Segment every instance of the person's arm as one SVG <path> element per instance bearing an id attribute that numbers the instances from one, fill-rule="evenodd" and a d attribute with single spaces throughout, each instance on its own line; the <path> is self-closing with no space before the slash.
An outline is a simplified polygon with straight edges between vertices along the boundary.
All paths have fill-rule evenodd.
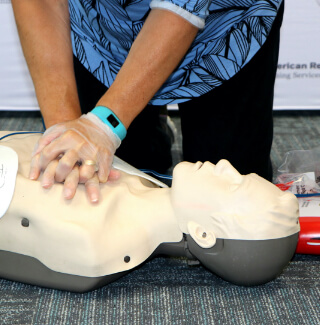
<path id="1" fill-rule="evenodd" d="M 170 75 L 182 59 L 198 32 L 198 28 L 183 18 L 169 11 L 161 9 L 152 9 L 143 27 L 133 45 L 127 58 L 116 79 L 104 96 L 98 101 L 97 105 L 107 106 L 117 115 L 126 128 L 142 110 Z M 37 179 L 41 170 L 45 170 L 51 161 L 55 160 L 59 155 L 64 154 L 57 166 L 45 173 L 49 181 L 46 187 L 50 187 L 54 180 L 63 181 L 71 172 L 75 163 L 80 160 L 84 163 L 80 171 L 80 181 L 85 182 L 93 177 L 95 170 L 84 164 L 89 160 L 97 164 L 99 182 L 106 182 L 111 168 L 112 157 L 116 148 L 115 144 L 108 144 L 110 138 L 105 136 L 103 129 L 83 118 L 79 118 L 50 128 L 40 140 L 32 164 L 32 178 Z M 76 192 L 77 182 L 73 181 L 73 192 Z"/>
<path id="2" fill-rule="evenodd" d="M 75 120 L 81 116 L 81 112 L 74 73 L 72 47 L 70 33 L 70 22 L 68 4 L 68 0 L 12 0 L 12 5 L 22 47 L 35 88 L 37 98 L 46 127 L 48 128 L 58 123 Z M 64 181 L 64 194 L 67 199 L 73 198 L 77 186 L 80 180 L 79 169 L 74 163 L 78 161 L 76 156 L 65 177 L 59 178 L 59 173 L 56 173 L 54 166 L 59 165 L 54 158 L 48 166 L 42 167 L 38 164 L 39 155 L 32 160 L 29 177 L 34 180 L 39 177 L 41 170 L 45 171 L 41 182 L 43 187 L 47 188 L 52 186 L 55 181 Z M 86 184 L 88 197 L 93 202 L 97 202 L 99 195 L 97 174 L 89 180 L 85 179 L 81 180 Z"/>
<path id="3" fill-rule="evenodd" d="M 70 34 L 70 23 L 68 5 L 68 0 L 12 0 L 12 4 L 20 38 L 23 50 L 34 85 L 38 101 L 44 120 L 46 127 L 49 127 L 57 123 L 78 118 L 81 114 L 76 85 L 73 67 L 73 63 L 72 48 Z"/>
<path id="4" fill-rule="evenodd" d="M 109 107 L 119 118 L 125 126 L 127 128 L 138 114 L 139 114 L 171 74 L 186 53 L 198 32 L 198 28 L 193 25 L 185 19 L 170 11 L 161 9 L 152 9 L 145 23 L 133 44 L 126 60 L 114 82 L 104 96 L 99 100 L 97 105 L 101 105 Z"/>

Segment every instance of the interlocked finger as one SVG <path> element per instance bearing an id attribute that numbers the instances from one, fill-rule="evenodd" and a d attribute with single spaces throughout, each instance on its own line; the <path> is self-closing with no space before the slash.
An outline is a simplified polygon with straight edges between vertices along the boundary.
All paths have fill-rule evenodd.
<path id="1" fill-rule="evenodd" d="M 50 162 L 44 172 L 41 181 L 41 186 L 45 188 L 51 188 L 55 181 L 55 173 L 57 166 L 59 162 L 58 160 L 54 160 Z"/>
<path id="2" fill-rule="evenodd" d="M 69 150 L 63 155 L 62 155 L 56 168 L 55 175 L 55 180 L 58 182 L 63 182 L 71 172 L 76 164 L 77 164 L 78 159 L 78 155 L 76 151 L 74 150 Z"/>
<path id="3" fill-rule="evenodd" d="M 72 199 L 74 196 L 76 192 L 78 186 L 79 180 L 79 166 L 77 165 L 75 165 L 72 170 L 68 175 L 65 180 L 64 184 L 63 193 L 65 199 Z"/>
<path id="4" fill-rule="evenodd" d="M 88 197 L 91 203 L 97 203 L 99 200 L 100 193 L 99 180 L 97 175 L 95 172 L 94 176 L 85 183 L 86 191 Z"/>
<path id="5" fill-rule="evenodd" d="M 98 167 L 97 163 L 93 160 L 86 160 L 81 164 L 80 169 L 80 183 L 86 183 L 89 179 L 93 178 L 94 174 L 98 171 Z"/>

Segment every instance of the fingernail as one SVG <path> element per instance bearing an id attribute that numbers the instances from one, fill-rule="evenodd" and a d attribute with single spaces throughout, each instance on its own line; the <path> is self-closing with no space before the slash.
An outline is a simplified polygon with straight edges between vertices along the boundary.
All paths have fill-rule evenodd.
<path id="1" fill-rule="evenodd" d="M 52 185 L 51 183 L 42 183 L 42 187 L 46 189 L 50 188 Z"/>
<path id="2" fill-rule="evenodd" d="M 32 171 L 30 171 L 29 175 L 29 179 L 34 180 L 36 179 L 36 173 Z"/>
<path id="3" fill-rule="evenodd" d="M 96 194 L 92 194 L 91 197 L 91 202 L 93 203 L 97 203 L 99 200 L 98 196 Z"/>

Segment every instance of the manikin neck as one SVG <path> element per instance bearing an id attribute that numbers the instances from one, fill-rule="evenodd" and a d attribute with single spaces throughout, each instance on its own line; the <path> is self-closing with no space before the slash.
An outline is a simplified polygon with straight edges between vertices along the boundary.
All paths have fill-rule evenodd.
<path id="1" fill-rule="evenodd" d="M 159 237 L 159 241 L 162 242 L 152 256 L 153 257 L 159 255 L 165 255 L 179 257 L 186 257 L 193 260 L 193 256 L 189 252 L 186 246 L 186 241 L 180 228 L 177 216 L 172 205 L 171 188 L 163 188 L 161 189 L 151 189 L 145 192 L 141 197 L 150 202 L 147 206 L 151 208 L 148 212 L 144 207 L 143 212 L 148 214 L 153 216 L 152 217 L 156 222 L 157 229 L 155 232 L 155 236 L 160 236 L 164 232 L 174 234 L 171 240 L 167 238 L 166 242 Z"/>
<path id="2" fill-rule="evenodd" d="M 131 206 L 134 208 L 139 205 L 139 213 L 145 216 L 146 220 L 148 220 L 151 227 L 154 227 L 155 236 L 160 236 L 164 233 L 168 234 L 171 233 L 174 235 L 171 241 L 176 243 L 176 238 L 180 236 L 182 240 L 182 233 L 179 226 L 177 218 L 172 205 L 171 198 L 171 188 L 150 188 L 142 193 L 140 192 L 138 196 L 135 196 Z"/>

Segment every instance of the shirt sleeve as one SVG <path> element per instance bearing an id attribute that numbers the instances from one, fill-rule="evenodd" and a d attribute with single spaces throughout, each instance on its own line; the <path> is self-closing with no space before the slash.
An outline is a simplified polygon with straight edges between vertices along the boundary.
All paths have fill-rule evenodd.
<path id="1" fill-rule="evenodd" d="M 192 24 L 198 28 L 203 29 L 205 25 L 205 20 L 209 13 L 208 8 L 211 2 L 210 0 L 156 0 L 152 0 L 150 4 L 150 9 L 156 8 L 160 8 L 169 10 L 177 14 L 187 20 Z"/>

